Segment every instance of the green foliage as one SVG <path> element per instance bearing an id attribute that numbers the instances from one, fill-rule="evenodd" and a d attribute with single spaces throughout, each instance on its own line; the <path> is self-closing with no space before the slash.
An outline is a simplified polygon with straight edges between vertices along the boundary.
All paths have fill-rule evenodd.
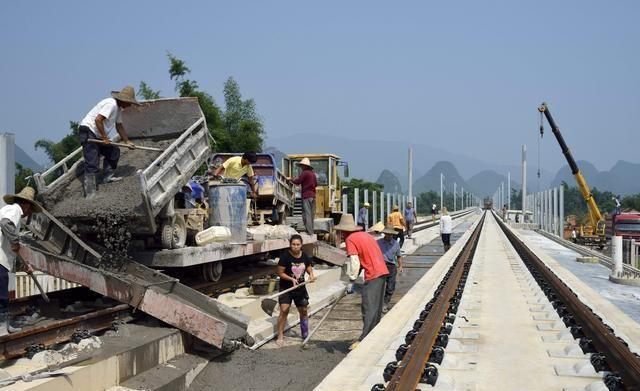
<path id="1" fill-rule="evenodd" d="M 159 90 L 153 90 L 146 82 L 142 81 L 141 80 L 138 90 L 137 94 L 138 98 L 139 98 L 143 100 L 149 100 L 162 98 L 160 94 L 162 92 Z"/>
<path id="2" fill-rule="evenodd" d="M 31 169 L 24 167 L 20 164 L 16 163 L 15 185 L 15 189 L 16 193 L 21 191 L 25 186 L 29 185 L 33 186 L 33 182 L 31 179 L 34 173 Z"/>
<path id="3" fill-rule="evenodd" d="M 253 99 L 242 100 L 239 84 L 232 77 L 228 78 L 224 85 L 225 108 L 224 112 L 216 103 L 212 96 L 206 92 L 198 90 L 198 83 L 186 77 L 191 71 L 183 60 L 179 59 L 168 52 L 170 78 L 176 82 L 176 91 L 183 97 L 188 96 L 197 97 L 206 119 L 209 130 L 215 142 L 214 150 L 221 152 L 258 152 L 262 150 L 264 130 L 262 120 L 257 112 L 255 103 Z"/>
<path id="4" fill-rule="evenodd" d="M 625 209 L 633 209 L 639 211 L 640 211 L 640 193 L 635 194 L 626 196 L 621 200 L 622 208 Z"/>
<path id="5" fill-rule="evenodd" d="M 440 196 L 439 192 L 433 191 L 429 191 L 421 193 L 417 196 L 417 212 L 420 214 L 429 215 L 431 212 L 431 208 L 433 204 L 440 205 Z"/>
<path id="6" fill-rule="evenodd" d="M 69 126 L 72 132 L 66 136 L 60 141 L 56 142 L 46 139 L 37 140 L 34 146 L 36 150 L 41 148 L 52 162 L 57 163 L 75 150 L 80 146 L 77 136 L 78 123 L 70 120 Z"/>

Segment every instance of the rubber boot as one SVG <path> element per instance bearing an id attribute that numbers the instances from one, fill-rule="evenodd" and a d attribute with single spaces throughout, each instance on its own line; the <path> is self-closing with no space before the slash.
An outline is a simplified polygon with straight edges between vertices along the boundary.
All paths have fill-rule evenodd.
<path id="1" fill-rule="evenodd" d="M 95 197 L 96 189 L 96 174 L 94 173 L 86 173 L 84 177 L 84 182 L 85 198 L 88 199 L 92 199 Z"/>
<path id="2" fill-rule="evenodd" d="M 301 335 L 303 339 L 306 339 L 309 333 L 309 320 L 308 318 L 304 318 L 300 321 Z"/>
<path id="3" fill-rule="evenodd" d="M 0 315 L 0 337 L 8 334 L 8 320 L 7 313 L 5 312 L 1 312 Z"/>
<path id="4" fill-rule="evenodd" d="M 117 182 L 123 179 L 121 178 L 123 177 L 118 177 L 114 176 L 114 170 L 110 167 L 104 167 L 103 170 L 102 181 L 100 182 L 104 183 L 108 183 Z"/>

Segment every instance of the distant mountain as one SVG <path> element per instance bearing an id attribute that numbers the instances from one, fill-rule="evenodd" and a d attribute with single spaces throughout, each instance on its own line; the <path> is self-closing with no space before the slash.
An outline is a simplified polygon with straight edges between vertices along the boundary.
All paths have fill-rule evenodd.
<path id="1" fill-rule="evenodd" d="M 402 193 L 402 188 L 400 182 L 396 176 L 390 171 L 385 169 L 381 173 L 376 181 L 376 183 L 380 184 L 384 186 L 384 193 Z"/>
<path id="2" fill-rule="evenodd" d="M 445 161 L 439 161 L 422 176 L 415 181 L 414 184 L 413 190 L 415 194 L 419 194 L 423 192 L 433 191 L 440 192 L 440 174 L 444 174 L 444 182 L 445 192 L 453 192 L 454 183 L 456 183 L 457 190 L 457 194 L 460 194 L 461 188 L 475 192 L 460 175 L 457 169 L 451 162 Z"/>
<path id="3" fill-rule="evenodd" d="M 453 162 L 460 174 L 465 177 L 469 177 L 483 170 L 491 170 L 505 174 L 510 171 L 513 179 L 520 177 L 519 162 L 514 165 L 504 165 L 483 161 L 474 157 L 447 151 L 411 141 L 355 139 L 321 134 L 301 133 L 285 137 L 268 139 L 268 144 L 286 153 L 335 153 L 349 163 L 351 176 L 372 181 L 385 169 L 394 173 L 406 191 L 407 175 L 407 156 L 409 147 L 413 147 L 414 165 L 414 178 L 418 178 L 438 161 L 446 161 Z M 528 168 L 529 187 L 536 185 L 536 176 L 537 166 L 530 161 Z M 546 188 L 554 173 L 542 170 L 540 188 Z"/>
<path id="4" fill-rule="evenodd" d="M 607 190 L 622 195 L 640 193 L 640 164 L 620 160 L 608 171 L 599 171 L 594 165 L 587 161 L 581 160 L 577 164 L 590 187 L 594 187 L 600 190 Z M 567 164 L 560 169 L 551 183 L 551 186 L 558 186 L 564 181 L 570 186 L 577 186 L 574 178 Z"/>
<path id="5" fill-rule="evenodd" d="M 32 159 L 21 147 L 16 144 L 15 147 L 15 161 L 19 164 L 36 172 L 43 172 L 43 167 Z"/>
<path id="6" fill-rule="evenodd" d="M 480 196 L 484 197 L 493 195 L 494 193 L 503 182 L 506 190 L 508 183 L 508 177 L 500 174 L 492 170 L 484 170 L 473 176 L 467 180 L 468 185 Z M 511 187 L 516 190 L 520 190 L 520 184 L 515 181 L 513 177 L 511 179 Z"/>

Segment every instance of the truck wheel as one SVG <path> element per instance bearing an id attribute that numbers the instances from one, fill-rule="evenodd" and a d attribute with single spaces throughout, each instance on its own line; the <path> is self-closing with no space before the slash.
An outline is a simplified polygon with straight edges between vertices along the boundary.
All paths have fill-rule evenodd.
<path id="1" fill-rule="evenodd" d="M 217 282 L 220 278 L 222 273 L 222 262 L 218 261 L 219 262 L 212 262 L 204 264 L 202 266 L 203 277 L 205 281 L 213 282 Z"/>
<path id="2" fill-rule="evenodd" d="M 168 249 L 176 249 L 184 247 L 186 242 L 187 233 L 185 220 L 181 215 L 177 215 L 173 220 L 173 222 L 167 221 L 162 224 L 161 231 L 161 243 L 163 248 Z"/>

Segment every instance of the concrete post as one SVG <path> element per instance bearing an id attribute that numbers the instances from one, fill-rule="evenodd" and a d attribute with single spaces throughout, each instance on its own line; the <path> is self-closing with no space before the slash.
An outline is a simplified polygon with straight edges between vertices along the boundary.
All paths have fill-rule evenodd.
<path id="1" fill-rule="evenodd" d="M 387 206 L 386 208 L 387 216 L 392 212 L 391 207 L 391 198 L 392 196 L 389 192 L 387 195 Z M 386 226 L 386 218 L 384 222 Z"/>
<path id="2" fill-rule="evenodd" d="M 377 219 L 378 212 L 377 201 L 377 193 L 378 192 L 374 191 L 372 193 L 372 208 L 371 206 L 372 214 L 372 224 L 376 224 L 378 220 Z"/>
<path id="3" fill-rule="evenodd" d="M 526 155 L 526 145 L 522 145 L 522 159 L 521 166 L 522 174 L 521 172 L 522 184 L 522 209 L 523 217 L 526 213 L 527 205 L 526 206 L 527 183 L 526 170 L 527 166 Z"/>
<path id="4" fill-rule="evenodd" d="M 636 268 L 637 268 L 637 252 L 635 239 L 630 239 L 630 265 Z"/>
<path id="5" fill-rule="evenodd" d="M 461 210 L 464 210 L 465 206 L 464 192 L 464 188 L 462 186 L 461 191 Z"/>
<path id="6" fill-rule="evenodd" d="M 15 135 L 12 133 L 0 134 L 0 207 L 4 206 L 5 204 L 1 197 L 7 194 L 13 194 L 15 191 Z"/>
<path id="7" fill-rule="evenodd" d="M 558 224 L 557 219 L 558 221 L 557 213 L 558 215 L 558 192 L 556 187 L 555 186 L 552 190 L 552 230 L 553 234 L 559 236 L 558 233 L 558 227 L 557 229 Z"/>
<path id="8" fill-rule="evenodd" d="M 547 231 L 552 234 L 552 216 L 553 212 L 552 201 L 552 190 L 548 188 L 547 192 L 548 212 L 548 227 Z"/>
<path id="9" fill-rule="evenodd" d="M 348 213 L 348 196 L 347 194 L 343 194 L 342 197 L 342 212 L 344 213 Z"/>
<path id="10" fill-rule="evenodd" d="M 623 243 L 622 236 L 613 236 L 611 240 L 612 247 L 613 265 L 612 275 L 616 277 L 621 277 L 623 269 Z"/>
<path id="11" fill-rule="evenodd" d="M 369 200 L 368 193 L 368 189 L 365 189 L 364 192 L 364 201 L 366 204 Z M 366 224 L 365 224 L 368 230 L 369 224 L 369 210 L 371 209 L 367 209 L 366 216 Z"/>
<path id="12" fill-rule="evenodd" d="M 562 184 L 561 184 L 559 188 L 559 215 L 560 233 L 560 237 L 563 238 L 564 236 L 564 224 L 565 226 L 564 217 L 564 188 Z"/>
<path id="13" fill-rule="evenodd" d="M 357 218 L 358 220 L 359 204 L 359 188 L 354 188 L 354 206 L 353 210 L 354 210 L 353 214 L 356 224 L 358 223 Z"/>
<path id="14" fill-rule="evenodd" d="M 382 223 L 385 223 L 385 194 L 386 193 L 382 192 L 380 194 L 380 220 L 384 222 Z"/>

